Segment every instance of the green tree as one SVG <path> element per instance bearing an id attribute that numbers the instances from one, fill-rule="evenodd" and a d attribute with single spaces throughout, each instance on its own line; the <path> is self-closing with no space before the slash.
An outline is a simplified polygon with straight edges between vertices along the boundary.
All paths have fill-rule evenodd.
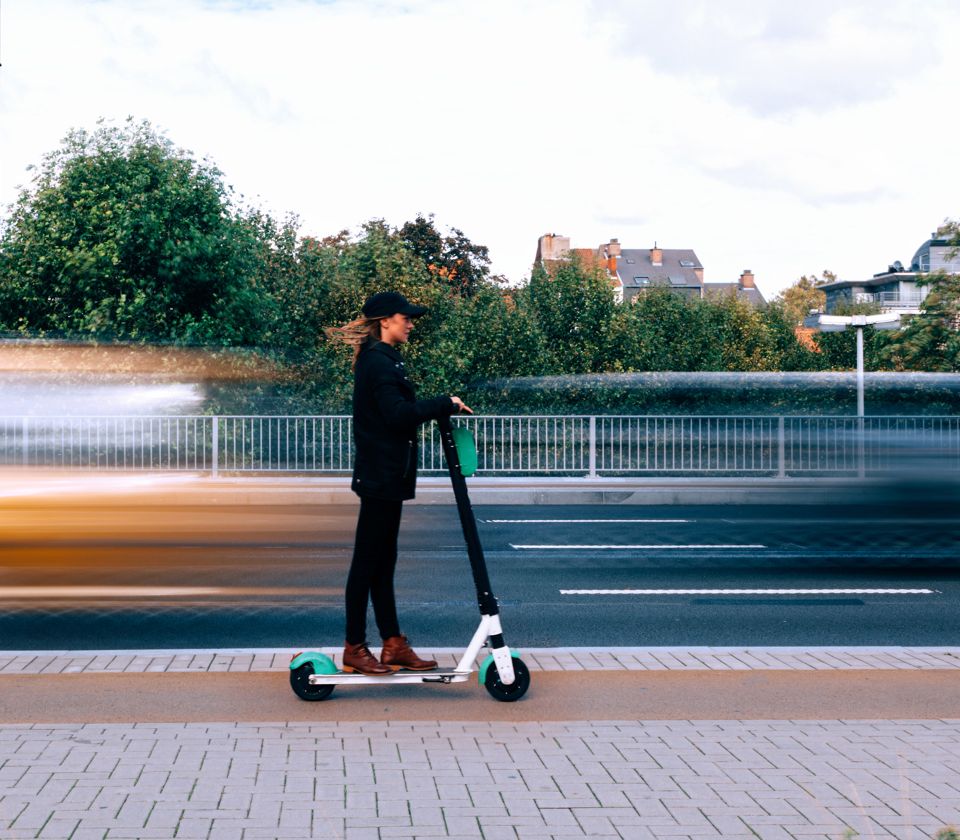
<path id="1" fill-rule="evenodd" d="M 101 122 L 95 131 L 72 130 L 57 150 L 45 156 L 31 185 L 22 191 L 0 233 L 0 310 L 4 328 L 29 333 L 166 341 L 211 341 L 235 344 L 255 342 L 259 332 L 257 274 L 259 253 L 256 225 L 238 217 L 220 171 L 209 162 L 197 162 L 147 123 L 130 120 L 118 127 Z"/>
<path id="2" fill-rule="evenodd" d="M 531 307 L 520 305 L 517 291 L 506 291 L 486 286 L 462 310 L 465 322 L 460 333 L 472 334 L 471 371 L 474 378 L 479 379 L 518 376 L 535 376 L 545 372 L 546 340 L 533 315 Z"/>
<path id="3" fill-rule="evenodd" d="M 825 370 L 849 370 L 856 369 L 856 328 L 850 327 L 840 332 L 818 332 L 814 334 L 814 341 L 819 351 L 819 368 Z M 866 326 L 863 330 L 864 352 L 864 366 L 866 370 L 884 370 L 887 366 L 883 349 L 889 340 L 889 333 Z M 876 314 L 880 312 L 880 306 L 874 303 L 856 303 L 836 306 L 833 315 Z"/>
<path id="4" fill-rule="evenodd" d="M 820 287 L 826 283 L 836 279 L 836 275 L 829 271 L 824 271 L 822 279 L 814 275 L 800 277 L 796 282 L 778 295 L 773 301 L 781 306 L 786 317 L 795 326 L 801 325 L 810 310 L 817 310 L 824 311 L 826 296 Z"/>
<path id="5" fill-rule="evenodd" d="M 605 273 L 599 266 L 585 265 L 575 256 L 549 271 L 539 266 L 533 270 L 528 286 L 517 295 L 518 304 L 526 311 L 545 341 L 544 373 L 582 373 L 606 370 L 610 367 L 612 347 L 610 341 L 613 329 L 616 306 L 613 289 Z"/>
<path id="6" fill-rule="evenodd" d="M 427 218 L 419 214 L 414 221 L 406 223 L 397 230 L 397 235 L 423 263 L 431 277 L 463 296 L 473 295 L 490 277 L 490 261 L 488 248 L 471 242 L 461 230 L 454 228 L 446 235 L 441 234 L 434 223 L 434 217 L 431 213 Z"/>
<path id="7" fill-rule="evenodd" d="M 508 294 L 490 280 L 477 281 L 468 296 L 442 279 L 411 246 L 403 232 L 376 218 L 366 223 L 355 236 L 346 230 L 322 239 L 295 237 L 296 219 L 281 227 L 261 219 L 266 254 L 261 286 L 268 300 L 269 328 L 264 328 L 278 354 L 286 361 L 290 375 L 291 399 L 338 412 L 348 407 L 352 383 L 350 368 L 351 354 L 344 346 L 328 340 L 323 328 L 348 322 L 358 315 L 365 299 L 375 291 L 395 290 L 430 309 L 420 320 L 404 353 L 409 371 L 424 393 L 463 393 L 472 380 L 529 372 L 531 363 L 542 356 L 542 340 L 525 312 L 519 312 Z M 485 252 L 485 248 L 467 243 L 463 247 Z"/>
<path id="8" fill-rule="evenodd" d="M 889 335 L 883 343 L 879 352 L 881 362 L 892 369 L 921 371 L 952 372 L 960 370 L 960 284 L 960 276 L 943 272 L 935 272 L 924 278 L 924 284 L 930 287 L 920 314 L 907 318 L 902 329 Z"/>
<path id="9" fill-rule="evenodd" d="M 793 313 L 788 313 L 779 301 L 775 300 L 761 311 L 765 323 L 771 352 L 777 360 L 772 367 L 763 368 L 769 370 L 794 371 L 817 370 L 822 365 L 817 353 L 799 339 Z"/>
<path id="10" fill-rule="evenodd" d="M 782 369 L 782 350 L 774 340 L 774 322 L 766 316 L 764 311 L 753 306 L 731 291 L 697 302 L 697 307 L 702 311 L 701 322 L 705 331 L 701 336 L 709 344 L 715 344 L 720 350 L 719 366 L 722 371 L 769 371 Z"/>
<path id="11" fill-rule="evenodd" d="M 778 303 L 757 309 L 730 293 L 701 299 L 685 297 L 665 288 L 651 288 L 636 296 L 631 303 L 618 308 L 611 343 L 617 354 L 612 370 L 635 371 L 752 371 L 807 370 L 816 366 L 816 355 L 799 342 L 788 317 Z"/>
<path id="12" fill-rule="evenodd" d="M 716 345 L 701 339 L 701 312 L 693 300 L 664 288 L 652 288 L 639 294 L 629 303 L 619 309 L 615 322 L 613 344 L 618 350 L 616 363 L 612 369 L 629 372 L 646 371 L 688 371 L 719 368 L 719 354 L 712 360 L 704 358 L 717 349 Z"/>
<path id="13" fill-rule="evenodd" d="M 939 227 L 937 232 L 940 237 L 948 239 L 949 242 L 954 248 L 950 255 L 951 257 L 956 255 L 958 249 L 960 249 L 960 221 L 956 220 L 946 219 L 943 224 Z"/>

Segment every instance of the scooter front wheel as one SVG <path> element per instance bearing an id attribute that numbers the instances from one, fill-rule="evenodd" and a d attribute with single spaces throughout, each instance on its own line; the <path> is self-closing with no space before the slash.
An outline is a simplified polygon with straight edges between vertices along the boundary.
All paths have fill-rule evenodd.
<path id="1" fill-rule="evenodd" d="M 314 685 L 309 682 L 309 677 L 314 674 L 314 667 L 309 661 L 290 671 L 290 683 L 293 690 L 301 699 L 309 701 L 319 701 L 328 698 L 334 690 L 335 685 Z"/>
<path id="2" fill-rule="evenodd" d="M 491 696 L 495 699 L 502 702 L 513 702 L 522 698 L 530 686 L 530 676 L 528 668 L 521 659 L 514 657 L 512 661 L 514 670 L 514 682 L 508 685 L 501 681 L 495 665 L 491 663 L 485 677 L 485 687 Z"/>

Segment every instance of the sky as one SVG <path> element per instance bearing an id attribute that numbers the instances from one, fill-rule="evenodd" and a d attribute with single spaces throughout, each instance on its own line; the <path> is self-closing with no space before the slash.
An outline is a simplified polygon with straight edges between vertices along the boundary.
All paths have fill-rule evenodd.
<path id="1" fill-rule="evenodd" d="M 493 271 L 518 284 L 528 276 L 540 234 L 570 236 L 573 247 L 593 247 L 616 237 L 624 248 L 693 248 L 709 281 L 731 281 L 750 268 L 768 299 L 804 275 L 832 269 L 842 279 L 864 279 L 898 259 L 906 264 L 939 223 L 960 216 L 960 170 L 956 154 L 960 69 L 960 4 L 947 0 L 599 0 L 0 0 L 0 204 L 4 213 L 45 153 L 55 150 L 70 128 L 95 129 L 98 120 L 148 119 L 181 148 L 214 161 L 242 199 L 278 217 L 296 213 L 303 235 L 325 236 L 379 217 L 394 225 L 432 212 L 440 229 L 457 228 L 490 250 Z"/>

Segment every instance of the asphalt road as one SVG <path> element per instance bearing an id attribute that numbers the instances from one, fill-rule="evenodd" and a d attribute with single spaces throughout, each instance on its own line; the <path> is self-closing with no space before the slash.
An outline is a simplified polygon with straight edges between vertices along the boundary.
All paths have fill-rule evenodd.
<path id="1" fill-rule="evenodd" d="M 955 645 L 960 643 L 960 518 L 951 512 L 831 506 L 820 507 L 702 506 L 477 506 L 476 511 L 493 585 L 500 598 L 507 641 L 516 646 L 667 645 Z M 339 644 L 342 639 L 342 589 L 352 545 L 356 507 L 308 504 L 257 505 L 139 500 L 128 496 L 64 499 L 49 495 L 0 504 L 0 647 L 10 650 L 259 647 L 307 647 Z M 404 514 L 397 591 L 404 631 L 419 645 L 465 646 L 477 621 L 476 606 L 458 519 L 453 506 L 409 506 Z"/>

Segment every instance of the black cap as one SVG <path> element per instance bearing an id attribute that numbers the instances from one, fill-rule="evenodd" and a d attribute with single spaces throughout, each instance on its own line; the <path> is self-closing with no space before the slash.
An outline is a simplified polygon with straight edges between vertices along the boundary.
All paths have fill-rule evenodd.
<path id="1" fill-rule="evenodd" d="M 396 292 L 380 292 L 369 297 L 363 306 L 362 313 L 366 318 L 379 318 L 388 317 L 398 313 L 412 317 L 418 317 L 428 312 L 427 308 L 411 304 L 404 296 Z"/>

